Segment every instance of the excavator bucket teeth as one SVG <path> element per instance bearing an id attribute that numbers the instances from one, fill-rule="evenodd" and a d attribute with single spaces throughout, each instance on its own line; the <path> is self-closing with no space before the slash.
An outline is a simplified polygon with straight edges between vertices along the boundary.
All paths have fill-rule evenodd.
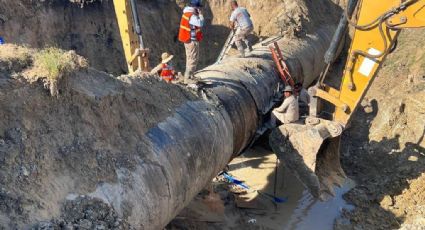
<path id="1" fill-rule="evenodd" d="M 340 186 L 346 177 L 344 172 L 341 167 L 340 162 L 339 150 L 340 136 L 342 129 L 334 128 L 338 126 L 331 122 L 324 120 L 317 125 L 293 124 L 286 124 L 279 127 L 272 131 L 270 135 L 270 144 L 273 150 L 282 161 L 300 180 L 309 190 L 312 195 L 317 198 L 325 199 L 330 195 L 334 195 L 334 186 Z"/>

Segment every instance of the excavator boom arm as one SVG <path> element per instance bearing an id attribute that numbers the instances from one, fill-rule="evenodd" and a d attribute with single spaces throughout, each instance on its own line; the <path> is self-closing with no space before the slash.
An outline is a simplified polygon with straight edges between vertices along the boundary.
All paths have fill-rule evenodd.
<path id="1" fill-rule="evenodd" d="M 350 49 L 339 90 L 323 85 L 317 91 L 316 97 L 328 101 L 335 105 L 335 110 L 333 120 L 345 127 L 350 120 L 353 113 L 365 95 L 378 70 L 384 61 L 387 55 L 395 49 L 397 36 L 402 28 L 414 28 L 425 27 L 425 0 L 412 0 L 401 2 L 397 0 L 373 1 L 375 0 L 363 0 L 358 3 L 357 18 L 356 23 L 350 20 L 350 24 L 355 28 Z"/>
<path id="2" fill-rule="evenodd" d="M 144 47 L 140 23 L 135 0 L 113 0 L 116 16 L 120 32 L 123 48 L 124 53 L 129 73 L 132 73 L 138 70 L 149 71 L 149 65 L 148 58 L 149 50 Z"/>
<path id="3" fill-rule="evenodd" d="M 340 165 L 339 149 L 342 132 L 351 119 L 354 112 L 365 95 L 377 72 L 388 54 L 396 48 L 396 39 L 401 29 L 425 27 L 425 0 L 385 0 L 381 1 L 373 0 L 361 0 L 357 2 L 350 2 L 337 30 L 325 60 L 328 65 L 316 85 L 309 89 L 309 93 L 313 96 L 310 106 L 310 117 L 306 119 L 305 124 L 301 123 L 285 124 L 272 131 L 270 138 L 270 144 L 274 151 L 285 164 L 306 186 L 315 197 L 326 198 L 328 194 L 333 195 L 334 186 L 342 183 L 346 177 Z M 355 28 L 345 67 L 339 89 L 324 84 L 327 71 L 343 36 L 346 26 L 345 21 Z M 334 106 L 334 111 L 330 120 L 324 119 L 320 106 L 322 101 L 327 101 Z M 356 20 L 350 19 L 353 8 Z"/>

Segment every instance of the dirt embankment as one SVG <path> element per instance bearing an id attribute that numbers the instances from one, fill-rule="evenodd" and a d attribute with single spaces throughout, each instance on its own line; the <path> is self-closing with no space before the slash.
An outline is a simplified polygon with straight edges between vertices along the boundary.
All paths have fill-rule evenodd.
<path id="1" fill-rule="evenodd" d="M 344 168 L 348 175 L 356 180 L 357 187 L 346 194 L 346 199 L 355 205 L 354 211 L 343 214 L 351 221 L 351 226 L 336 224 L 341 229 L 353 228 L 372 229 L 389 229 L 393 228 L 420 229 L 424 226 L 425 200 L 423 189 L 425 185 L 425 103 L 423 99 L 425 95 L 425 53 L 422 48 L 425 44 L 422 38 L 425 34 L 425 29 L 403 31 L 400 37 L 396 51 L 389 56 L 367 95 L 355 117 L 351 127 L 345 135 L 342 147 L 342 159 Z"/>
<path id="2" fill-rule="evenodd" d="M 125 220 L 120 219 L 115 211 L 101 200 L 85 197 L 70 197 L 70 192 L 77 194 L 87 194 L 94 191 L 99 183 L 115 182 L 118 178 L 116 170 L 133 169 L 137 163 L 135 158 L 142 157 L 145 152 L 140 146 L 141 137 L 152 127 L 169 116 L 182 104 L 195 98 L 192 94 L 180 87 L 170 85 L 152 78 L 143 78 L 123 76 L 117 79 L 107 74 L 87 67 L 77 68 L 63 75 L 58 85 L 60 93 L 60 97 L 52 97 L 42 82 L 46 75 L 30 75 L 39 77 L 32 84 L 28 83 L 28 71 L 33 71 L 34 63 L 38 62 L 38 51 L 5 44 L 0 53 L 0 119 L 0 226 L 13 229 L 21 229 L 28 224 L 33 224 L 41 220 L 49 220 L 53 217 L 58 218 L 53 221 L 58 226 L 74 225 L 91 229 L 97 226 L 112 229 L 119 227 L 126 229 L 129 227 Z M 11 53 L 3 52 L 8 49 Z"/>

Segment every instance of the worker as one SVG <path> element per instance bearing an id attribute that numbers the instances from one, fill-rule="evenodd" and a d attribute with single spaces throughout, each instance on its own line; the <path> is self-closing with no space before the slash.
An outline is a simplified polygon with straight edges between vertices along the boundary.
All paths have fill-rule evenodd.
<path id="1" fill-rule="evenodd" d="M 298 101 L 293 93 L 293 90 L 291 86 L 287 85 L 284 90 L 284 93 L 285 99 L 281 106 L 280 106 L 272 111 L 274 118 L 280 121 L 284 124 L 292 123 L 298 120 L 299 120 L 299 106 Z"/>
<path id="2" fill-rule="evenodd" d="M 184 75 L 184 83 L 188 83 L 194 81 L 189 78 L 191 78 L 197 66 L 199 61 L 199 57 L 200 47 L 199 43 L 203 38 L 203 34 L 201 29 L 204 25 L 204 17 L 200 8 L 202 6 L 200 0 L 191 0 L 189 6 L 185 7 L 183 11 L 183 15 L 181 19 L 180 27 L 179 32 L 179 40 L 184 44 L 186 52 L 186 69 Z"/>
<path id="3" fill-rule="evenodd" d="M 152 68 L 151 74 L 159 74 L 159 75 L 162 79 L 168 83 L 169 83 L 176 79 L 176 73 L 172 64 L 173 63 L 170 63 L 174 56 L 166 52 L 161 55 L 161 63 L 158 65 L 153 69 Z"/>
<path id="4" fill-rule="evenodd" d="M 231 6 L 233 11 L 230 17 L 230 27 L 233 31 L 236 27 L 235 38 L 235 43 L 240 53 L 240 57 L 244 58 L 245 56 L 245 50 L 242 41 L 245 43 L 250 53 L 251 51 L 252 53 L 252 47 L 247 37 L 254 29 L 252 20 L 250 15 L 246 8 L 242 7 L 239 7 L 238 3 L 236 0 L 232 0 L 231 2 Z"/>
<path id="5" fill-rule="evenodd" d="M 0 45 L 3 45 L 5 43 L 3 38 L 1 36 L 0 38 Z"/>

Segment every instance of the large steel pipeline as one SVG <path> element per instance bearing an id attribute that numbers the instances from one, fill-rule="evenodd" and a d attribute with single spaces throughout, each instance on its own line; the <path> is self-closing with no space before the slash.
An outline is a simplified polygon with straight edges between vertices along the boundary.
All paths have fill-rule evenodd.
<path id="1" fill-rule="evenodd" d="M 181 211 L 211 179 L 219 173 L 233 157 L 241 153 L 254 139 L 258 130 L 262 127 L 264 117 L 280 100 L 281 94 L 278 89 L 282 83 L 276 71 L 267 47 L 256 46 L 252 56 L 244 59 L 234 58 L 227 58 L 217 65 L 212 65 L 197 73 L 196 77 L 204 84 L 198 91 L 200 99 L 183 105 L 171 116 L 148 131 L 140 141 L 137 168 L 116 170 L 119 180 L 115 183 L 103 183 L 98 185 L 96 191 L 88 195 L 99 198 L 113 206 L 116 211 L 136 228 L 145 229 L 161 229 Z M 323 57 L 331 40 L 334 27 L 324 27 L 302 39 L 283 39 L 279 42 L 289 65 L 293 77 L 307 85 L 311 84 L 324 66 Z"/>

